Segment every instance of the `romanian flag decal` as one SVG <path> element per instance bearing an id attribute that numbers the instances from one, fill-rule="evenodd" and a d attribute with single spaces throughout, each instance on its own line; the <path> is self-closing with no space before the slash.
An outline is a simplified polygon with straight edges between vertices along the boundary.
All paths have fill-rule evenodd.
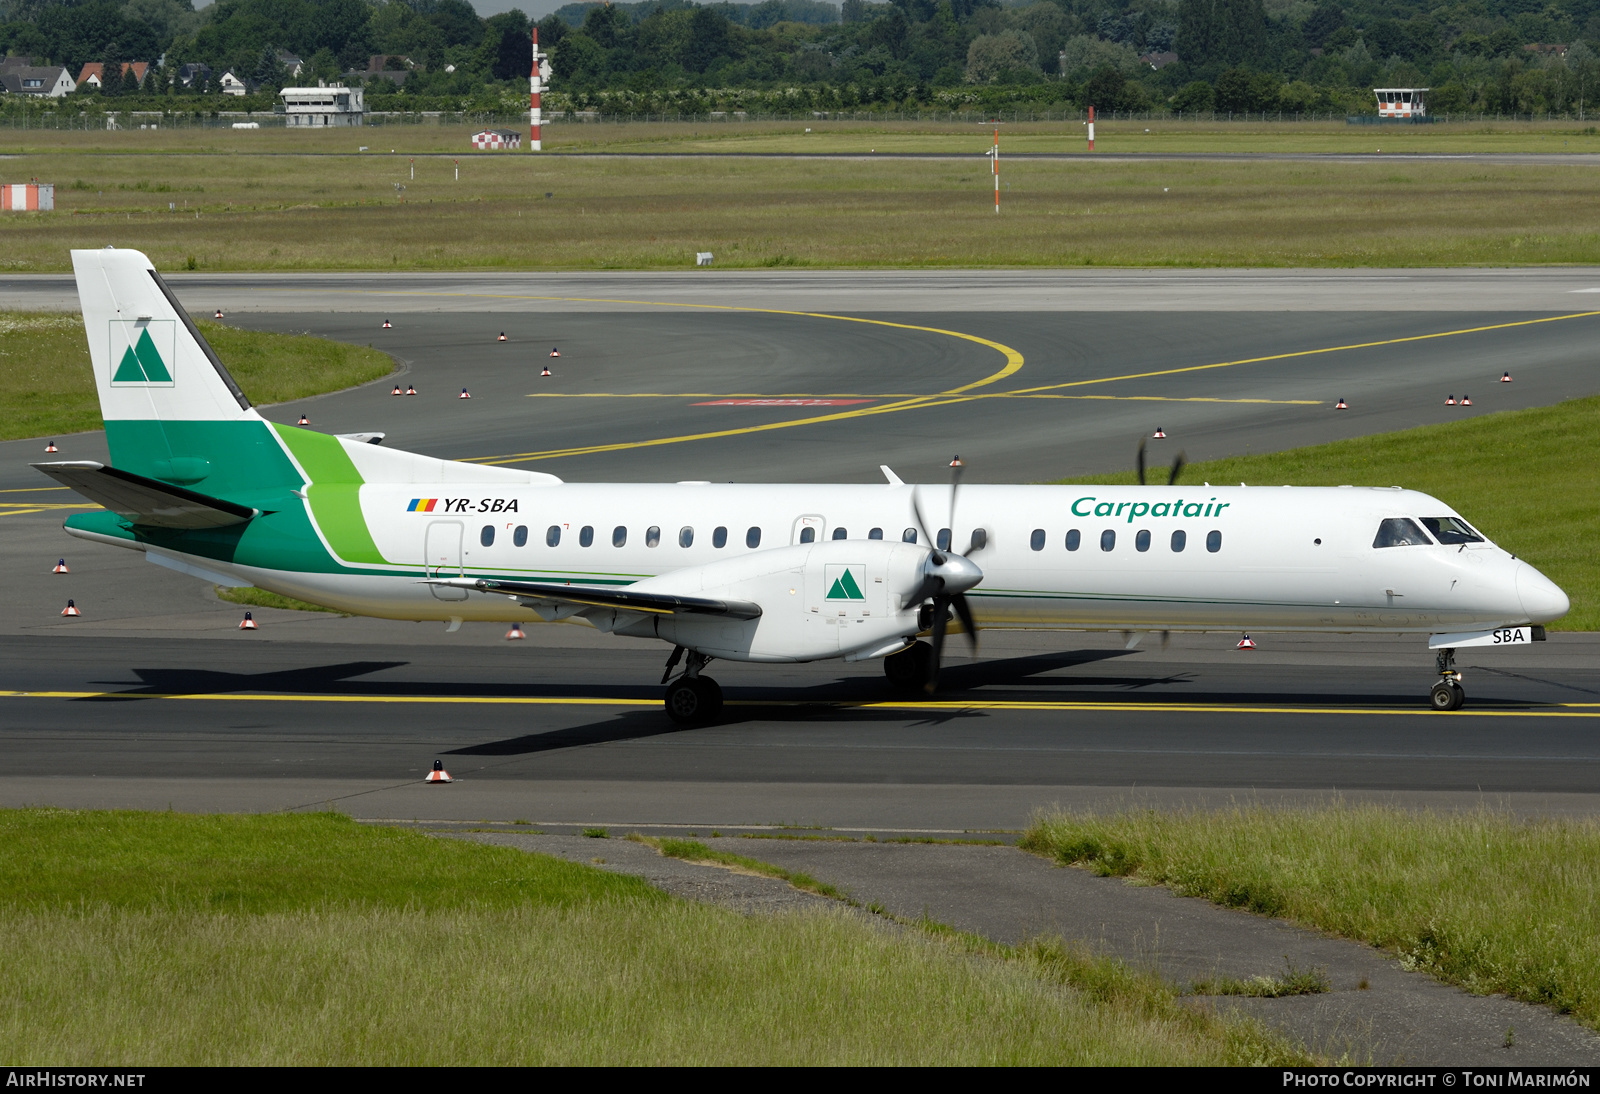
<path id="1" fill-rule="evenodd" d="M 412 499 L 407 510 L 409 512 L 433 512 L 439 499 L 435 498 L 419 498 L 417 499 Z"/>

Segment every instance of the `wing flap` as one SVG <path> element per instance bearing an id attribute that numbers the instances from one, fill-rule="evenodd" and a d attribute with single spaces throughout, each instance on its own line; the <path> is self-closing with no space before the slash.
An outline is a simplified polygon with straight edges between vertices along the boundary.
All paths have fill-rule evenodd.
<path id="1" fill-rule="evenodd" d="M 261 511 L 91 461 L 52 462 L 31 465 L 87 498 L 118 514 L 138 526 L 189 529 L 229 526 L 244 523 L 259 515 Z"/>
<path id="2" fill-rule="evenodd" d="M 762 610 L 758 604 L 742 601 L 682 596 L 654 591 L 636 591 L 626 588 L 488 579 L 455 578 L 434 580 L 427 583 L 471 589 L 482 592 L 515 596 L 521 599 L 598 608 L 610 608 L 655 615 L 684 614 L 714 615 L 732 619 L 754 619 L 761 616 Z"/>

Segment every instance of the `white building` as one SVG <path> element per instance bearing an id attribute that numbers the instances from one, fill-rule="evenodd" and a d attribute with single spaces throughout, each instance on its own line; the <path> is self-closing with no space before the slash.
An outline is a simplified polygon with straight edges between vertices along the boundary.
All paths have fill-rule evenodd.
<path id="1" fill-rule="evenodd" d="M 364 117 L 364 93 L 362 89 L 336 85 L 330 87 L 284 88 L 281 93 L 287 127 L 341 127 L 362 126 Z"/>
<path id="2" fill-rule="evenodd" d="M 243 96 L 249 93 L 249 87 L 246 81 L 238 77 L 232 71 L 226 71 L 222 76 L 219 81 L 223 95 Z"/>
<path id="3" fill-rule="evenodd" d="M 1409 118 L 1425 116 L 1425 94 L 1430 88 L 1392 88 L 1390 89 L 1375 89 L 1378 105 L 1378 116 L 1388 118 Z"/>

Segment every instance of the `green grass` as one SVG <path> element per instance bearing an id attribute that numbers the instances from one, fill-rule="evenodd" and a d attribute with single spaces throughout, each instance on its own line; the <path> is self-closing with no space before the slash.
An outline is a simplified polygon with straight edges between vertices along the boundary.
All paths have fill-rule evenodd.
<path id="1" fill-rule="evenodd" d="M 57 212 L 7 217 L 0 225 L 5 270 L 66 270 L 69 248 L 113 242 L 145 251 L 161 270 L 316 270 L 691 268 L 697 251 L 713 251 L 719 267 L 1216 266 L 1443 266 L 1600 262 L 1600 208 L 1592 201 L 1592 166 L 1448 161 L 1367 162 L 1109 161 L 1002 161 L 1002 216 L 995 217 L 982 126 L 827 127 L 807 137 L 802 126 L 565 126 L 574 149 L 684 153 L 653 158 L 455 155 L 411 156 L 355 154 L 356 142 L 375 136 L 196 133 L 125 134 L 11 133 L 18 174 L 75 181 L 57 188 Z M 1184 127 L 1126 134 L 1129 151 L 1315 143 L 1349 151 L 1392 136 L 1334 128 Z M 1600 137 L 1560 125 L 1486 132 L 1443 126 L 1468 146 L 1600 150 Z M 870 149 L 880 144 L 911 151 L 947 151 L 967 157 L 945 160 L 733 159 L 699 152 Z M 1009 128 L 1002 150 L 1058 151 L 1081 148 L 1081 130 L 1072 123 Z M 386 139 L 460 150 L 461 130 L 396 126 Z M 1428 133 L 1392 134 L 1425 150 L 1451 150 Z"/>
<path id="2" fill-rule="evenodd" d="M 0 312 L 0 440 L 56 435 L 99 429 L 102 424 L 82 318 L 75 315 Z M 204 320 L 198 326 L 252 402 L 265 405 L 342 389 L 376 379 L 393 371 L 393 360 L 379 351 L 310 336 L 247 331 Z"/>
<path id="3" fill-rule="evenodd" d="M 1339 805 L 1303 810 L 1240 808 L 1208 813 L 1055 814 L 1036 820 L 1022 846 L 1066 864 L 1083 864 L 1105 875 L 1134 877 L 1227 906 L 1286 918 L 1395 952 L 1404 967 L 1420 969 L 1475 993 L 1501 993 L 1566 1012 L 1592 1028 L 1600 1028 L 1600 822 L 1589 820 L 1524 821 L 1488 810 L 1458 814 L 1415 812 L 1373 805 Z"/>
<path id="4" fill-rule="evenodd" d="M 1600 397 L 1589 397 L 1542 408 L 1495 413 L 1465 420 L 1279 452 L 1197 463 L 1185 469 L 1182 481 L 1312 486 L 1404 486 L 1432 494 L 1456 509 L 1498 544 L 1535 565 L 1568 593 L 1573 607 L 1552 629 L 1600 630 L 1600 556 L 1593 547 L 1600 539 L 1600 461 L 1586 455 L 1600 449 Z M 1134 482 L 1131 473 L 1064 480 L 1070 482 Z"/>
<path id="5" fill-rule="evenodd" d="M 746 856 L 713 849 L 695 840 L 667 838 L 648 838 L 634 835 L 629 837 L 654 846 L 665 856 L 697 863 L 705 863 L 741 869 L 785 881 L 795 888 L 838 900 L 848 900 L 846 895 L 830 884 L 818 880 L 803 872 L 793 871 Z"/>
<path id="6" fill-rule="evenodd" d="M 846 911 L 754 918 L 666 896 L 641 881 L 541 855 L 356 824 L 338 815 L 220 816 L 21 810 L 0 812 L 0 925 L 9 958 L 0 969 L 0 1038 L 10 1057 L 40 1065 L 396 1064 L 427 1065 L 565 1063 L 667 1064 L 1290 1064 L 1308 1059 L 1259 1026 L 1191 1012 L 1161 984 L 1050 942 L 1009 954 L 927 932 L 901 931 Z"/>
<path id="7" fill-rule="evenodd" d="M 1196 995 L 1217 995 L 1265 998 L 1279 998 L 1292 996 L 1327 993 L 1331 990 L 1331 982 L 1324 968 L 1300 969 L 1286 960 L 1285 970 L 1281 976 L 1260 975 L 1247 978 L 1214 977 L 1189 984 L 1189 991 Z"/>
<path id="8" fill-rule="evenodd" d="M 346 614 L 325 606 L 314 604 L 255 587 L 230 587 L 216 586 L 215 591 L 219 600 L 250 607 L 261 607 L 293 610 L 327 612 L 342 615 Z"/>

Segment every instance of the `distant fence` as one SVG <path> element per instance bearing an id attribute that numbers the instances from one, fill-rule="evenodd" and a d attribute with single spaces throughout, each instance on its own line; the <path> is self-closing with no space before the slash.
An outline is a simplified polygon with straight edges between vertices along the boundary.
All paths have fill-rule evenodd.
<path id="1" fill-rule="evenodd" d="M 875 123 L 902 122 L 943 122 L 967 124 L 1085 122 L 1085 110 L 1019 110 L 900 111 L 834 110 L 779 113 L 735 110 L 694 113 L 639 113 L 599 110 L 545 111 L 546 125 L 667 123 L 688 124 L 836 121 Z M 74 113 L 26 110 L 19 112 L 0 112 L 0 130 L 227 129 L 239 122 L 257 122 L 263 127 L 282 126 L 286 115 L 274 111 L 198 112 L 193 111 Z M 1344 112 L 1136 112 L 1096 110 L 1097 122 L 1316 123 L 1341 122 L 1377 124 L 1378 115 L 1351 115 Z M 365 114 L 366 127 L 427 125 L 515 127 L 528 124 L 527 114 L 432 111 L 370 111 Z M 1587 122 L 1588 118 L 1575 114 L 1446 113 L 1427 116 L 1434 124 L 1504 122 Z"/>

